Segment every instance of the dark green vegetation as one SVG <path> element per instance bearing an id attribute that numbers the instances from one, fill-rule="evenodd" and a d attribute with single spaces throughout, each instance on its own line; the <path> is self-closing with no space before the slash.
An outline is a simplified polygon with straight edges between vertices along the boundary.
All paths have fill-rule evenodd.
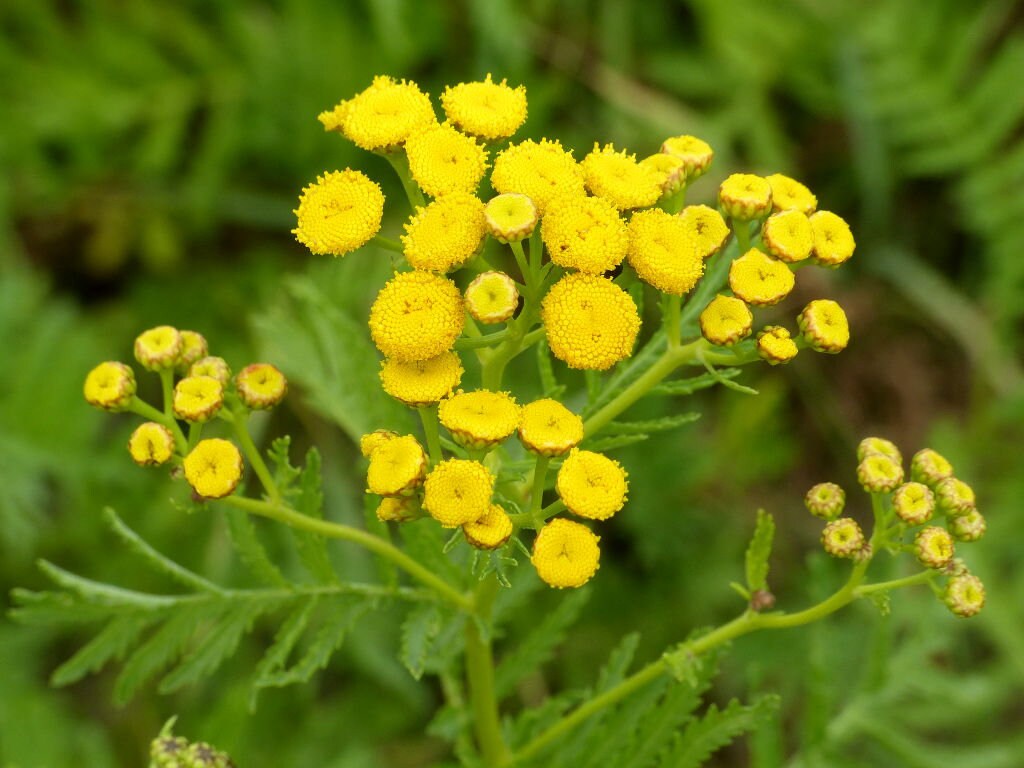
<path id="1" fill-rule="evenodd" d="M 165 322 L 201 331 L 235 367 L 256 356 L 278 363 L 296 384 L 285 408 L 266 424 L 267 436 L 293 433 L 293 460 L 313 441 L 322 453 L 328 515 L 349 522 L 362 518 L 360 465 L 353 438 L 376 426 L 400 426 L 401 410 L 381 398 L 364 323 L 369 302 L 390 268 L 386 255 L 368 250 L 338 262 L 312 257 L 288 235 L 298 190 L 322 170 L 353 165 L 380 179 L 393 202 L 402 194 L 385 163 L 322 131 L 314 116 L 382 73 L 413 78 L 430 92 L 489 72 L 527 86 L 531 115 L 522 135 L 555 135 L 581 153 L 601 139 L 646 155 L 667 135 L 692 132 L 718 151 L 712 170 L 693 190 L 693 202 L 712 200 L 716 182 L 737 168 L 791 173 L 852 224 L 858 253 L 841 272 L 810 274 L 783 311 L 792 317 L 806 299 L 828 293 L 848 309 L 855 342 L 838 358 L 803 354 L 786 368 L 741 375 L 760 397 L 719 388 L 702 394 L 699 422 L 615 454 L 631 470 L 631 504 L 605 531 L 603 568 L 546 670 L 551 688 L 585 688 L 626 633 L 639 632 L 636 660 L 643 663 L 696 627 L 719 623 L 743 607 L 727 583 L 738 579 L 758 506 L 775 514 L 778 525 L 770 582 L 781 606 L 792 608 L 829 594 L 842 569 L 816 555 L 818 525 L 802 508 L 801 495 L 813 482 L 832 479 L 854 491 L 855 442 L 866 433 L 890 437 L 908 454 L 928 444 L 945 454 L 976 489 L 990 532 L 967 556 L 988 589 L 988 607 L 972 622 L 957 621 L 923 589 L 897 595 L 887 618 L 865 603 L 813 628 L 743 638 L 724 656 L 710 701 L 781 694 L 782 707 L 752 739 L 715 757 L 720 765 L 1019 766 L 1024 760 L 1019 724 L 1024 668 L 1024 577 L 1017 565 L 1024 479 L 1019 455 L 1024 433 L 1020 330 L 1024 300 L 1024 93 L 1016 82 L 1024 63 L 1020 13 L 1011 2 L 710 2 L 450 2 L 257 3 L 11 2 L 0 13 L 0 578 L 5 587 L 49 588 L 34 562 L 39 556 L 85 576 L 151 592 L 175 592 L 174 582 L 142 565 L 104 521 L 105 505 L 167 555 L 223 584 L 253 582 L 229 548 L 223 514 L 184 514 L 169 501 L 181 487 L 131 464 L 124 448 L 131 422 L 95 414 L 81 401 L 81 380 L 96 360 L 126 358 L 137 331 Z M 180 715 L 176 731 L 228 749 L 243 766 L 409 766 L 444 759 L 444 743 L 423 733 L 441 698 L 433 683 L 416 684 L 398 660 L 399 615 L 386 609 L 364 616 L 326 669 L 305 685 L 263 691 L 255 714 L 246 714 L 254 668 L 279 627 L 264 621 L 217 674 L 163 696 L 151 680 L 124 709 L 115 705 L 117 666 L 56 691 L 46 679 L 91 633 L 0 624 L 0 766 L 139 766 L 148 741 L 172 712 Z M 517 638 L 567 596 L 543 592 L 511 630 Z M 334 562 L 348 575 L 373 574 L 374 563 L 351 547 L 332 547 Z M 538 675 L 508 695 L 536 705 L 549 685 Z M 665 397 L 636 418 L 655 418 L 679 409 Z M 272 551 L 289 552 L 284 535 L 266 540 Z"/>

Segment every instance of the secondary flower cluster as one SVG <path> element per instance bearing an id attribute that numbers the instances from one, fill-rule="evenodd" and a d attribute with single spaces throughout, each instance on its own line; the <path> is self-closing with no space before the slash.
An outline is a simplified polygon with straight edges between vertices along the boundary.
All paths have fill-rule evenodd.
<path id="1" fill-rule="evenodd" d="M 982 609 L 985 599 L 984 585 L 955 555 L 955 544 L 978 541 L 986 530 L 985 520 L 976 507 L 974 492 L 968 484 L 955 477 L 951 463 L 933 449 L 925 448 L 915 453 L 910 463 L 910 480 L 906 479 L 901 452 L 892 442 L 876 437 L 863 439 L 858 448 L 858 480 L 864 490 L 873 495 L 876 507 L 875 538 L 869 543 L 854 517 L 842 517 L 846 496 L 842 488 L 833 483 L 820 483 L 809 490 L 804 500 L 811 513 L 827 522 L 821 537 L 825 550 L 835 557 L 863 560 L 872 557 L 875 546 L 910 550 L 922 565 L 946 576 L 947 580 L 941 598 L 949 610 L 961 617 L 973 616 Z M 913 544 L 903 544 L 903 538 L 912 534 Z"/>
<path id="2" fill-rule="evenodd" d="M 249 411 L 269 409 L 281 401 L 287 392 L 287 380 L 277 368 L 267 363 L 250 364 L 234 375 L 224 358 L 209 355 L 207 341 L 200 333 L 165 325 L 150 329 L 137 336 L 134 345 L 134 358 L 144 369 L 157 373 L 161 379 L 164 401 L 160 410 L 137 396 L 135 373 L 129 365 L 114 361 L 103 362 L 88 372 L 84 384 L 84 397 L 89 404 L 110 412 L 129 411 L 148 419 L 134 430 L 129 439 L 128 449 L 133 461 L 142 466 L 179 465 L 197 497 L 213 499 L 233 494 L 241 479 L 243 470 L 242 454 L 234 443 L 220 438 L 200 439 L 204 424 L 215 418 L 231 422 L 244 417 Z M 181 428 L 180 421 L 190 425 L 187 439 Z"/>

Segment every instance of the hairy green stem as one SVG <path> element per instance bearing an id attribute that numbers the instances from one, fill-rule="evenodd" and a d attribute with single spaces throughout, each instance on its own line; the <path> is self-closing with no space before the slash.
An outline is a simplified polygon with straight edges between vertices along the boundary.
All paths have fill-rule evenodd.
<path id="1" fill-rule="evenodd" d="M 465 627 L 466 659 L 466 670 L 474 731 L 484 766 L 501 766 L 507 764 L 510 754 L 503 738 L 494 681 L 494 664 L 490 638 L 483 635 L 482 626 L 490 623 L 493 604 L 499 588 L 496 574 L 492 573 L 479 583 L 475 594 L 473 615 L 467 617 Z"/>

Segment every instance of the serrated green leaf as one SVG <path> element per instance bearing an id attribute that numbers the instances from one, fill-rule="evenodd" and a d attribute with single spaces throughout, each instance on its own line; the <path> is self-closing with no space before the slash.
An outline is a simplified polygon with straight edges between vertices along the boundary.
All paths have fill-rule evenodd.
<path id="1" fill-rule="evenodd" d="M 274 479 L 279 491 L 286 497 L 290 497 L 292 486 L 301 473 L 299 469 L 293 466 L 290 461 L 290 455 L 291 437 L 286 435 L 273 440 L 267 452 L 268 458 L 274 467 Z"/>
<path id="2" fill-rule="evenodd" d="M 656 709 L 640 722 L 633 742 L 621 756 L 620 768 L 647 768 L 655 761 L 657 756 L 670 746 L 679 728 L 692 718 L 692 714 L 700 704 L 702 695 L 710 685 L 710 681 L 718 671 L 713 659 L 693 686 L 678 683 L 669 687 L 664 697 L 659 703 Z"/>
<path id="3" fill-rule="evenodd" d="M 144 630 L 158 620 L 159 616 L 137 613 L 118 617 L 111 620 L 102 631 L 53 672 L 50 681 L 52 685 L 59 687 L 74 683 L 88 674 L 97 672 L 112 660 L 120 660 L 135 643 Z"/>
<path id="4" fill-rule="evenodd" d="M 650 435 L 644 434 L 629 434 L 616 436 L 599 438 L 585 442 L 584 446 L 588 450 L 600 452 L 605 452 L 642 442 L 648 439 Z"/>
<path id="5" fill-rule="evenodd" d="M 457 585 L 462 582 L 463 572 L 444 552 L 445 537 L 438 525 L 431 519 L 423 519 L 402 524 L 399 528 L 407 553 L 445 580 Z"/>
<path id="6" fill-rule="evenodd" d="M 426 661 L 432 645 L 442 627 L 442 618 L 439 606 L 435 604 L 425 604 L 412 609 L 403 621 L 401 632 L 400 659 L 413 677 L 418 680 L 423 676 Z"/>
<path id="7" fill-rule="evenodd" d="M 334 583 L 338 579 L 329 557 L 326 538 L 311 532 L 291 529 L 301 562 L 312 577 L 318 582 L 323 584 Z M 297 505 L 297 510 L 308 517 L 323 519 L 323 499 L 320 454 L 314 446 L 307 452 L 305 464 L 299 478 L 299 495 Z"/>
<path id="8" fill-rule="evenodd" d="M 773 517 L 762 509 L 757 512 L 756 526 L 745 556 L 745 565 L 747 586 L 751 592 L 767 589 L 767 577 L 769 570 L 769 559 L 771 554 L 775 529 L 775 523 Z"/>
<path id="9" fill-rule="evenodd" d="M 742 372 L 740 368 L 717 369 L 716 376 L 706 373 L 691 377 L 664 382 L 654 387 L 648 392 L 648 396 L 684 396 L 692 394 L 698 391 L 712 387 L 720 383 L 722 379 L 733 379 Z"/>
<path id="10" fill-rule="evenodd" d="M 547 341 L 543 338 L 536 346 L 537 365 L 541 384 L 541 389 L 543 397 L 550 398 L 556 397 L 556 392 L 565 389 L 558 382 L 554 372 L 553 361 Z"/>
<path id="11" fill-rule="evenodd" d="M 8 614 L 13 620 L 26 625 L 70 625 L 94 623 L 110 619 L 112 611 L 110 606 L 83 602 L 71 595 L 61 592 L 37 592 L 16 587 L 11 593 L 12 599 L 15 606 Z"/>
<path id="12" fill-rule="evenodd" d="M 319 599 L 316 595 L 299 605 L 288 617 L 275 635 L 274 642 L 261 659 L 256 668 L 250 691 L 249 705 L 251 710 L 255 709 L 259 694 L 262 688 L 267 687 L 267 680 L 284 668 L 294 648 L 305 631 L 311 617 L 318 605 Z"/>
<path id="13" fill-rule="evenodd" d="M 712 703 L 702 718 L 690 722 L 660 763 L 665 768 L 698 768 L 717 750 L 730 743 L 741 734 L 754 730 L 769 718 L 777 709 L 779 701 L 777 696 L 766 695 L 757 699 L 748 707 L 733 699 L 723 710 Z"/>
<path id="14" fill-rule="evenodd" d="M 621 765 L 620 761 L 611 757 L 619 753 L 629 754 L 632 750 L 634 735 L 639 724 L 656 713 L 660 706 L 664 694 L 669 684 L 667 678 L 661 677 L 632 694 L 619 704 L 605 719 L 605 723 L 591 739 L 588 745 L 589 750 L 582 755 L 582 762 L 577 764 L 581 768 L 603 768 L 608 765 Z"/>
<path id="15" fill-rule="evenodd" d="M 231 540 L 237 553 L 252 575 L 261 582 L 270 586 L 289 587 L 289 582 L 271 560 L 259 539 L 248 513 L 236 508 L 225 508 L 225 515 Z"/>
<path id="16" fill-rule="evenodd" d="M 41 570 L 58 585 L 77 595 L 84 600 L 99 605 L 147 610 L 158 610 L 174 604 L 174 598 L 151 595 L 122 588 L 85 578 L 72 573 L 42 559 L 38 565 Z"/>
<path id="17" fill-rule="evenodd" d="M 658 419 L 629 422 L 623 422 L 611 421 L 602 430 L 610 435 L 645 435 L 651 433 L 670 430 L 694 422 L 700 418 L 701 414 L 696 411 L 663 417 Z"/>

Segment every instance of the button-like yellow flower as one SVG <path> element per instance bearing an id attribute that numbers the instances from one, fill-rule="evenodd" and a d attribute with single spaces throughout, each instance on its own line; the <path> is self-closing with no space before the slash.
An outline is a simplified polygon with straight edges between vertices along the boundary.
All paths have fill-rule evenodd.
<path id="1" fill-rule="evenodd" d="M 914 546 L 917 559 L 925 566 L 932 569 L 941 569 L 950 563 L 954 556 L 954 542 L 952 537 L 946 529 L 936 526 L 930 526 L 919 531 L 915 538 Z"/>
<path id="2" fill-rule="evenodd" d="M 898 464 L 902 464 L 902 455 L 898 447 L 895 443 L 887 439 L 875 436 L 863 438 L 858 445 L 857 452 L 858 461 L 861 461 L 871 454 L 881 454 L 888 457 Z"/>
<path id="3" fill-rule="evenodd" d="M 509 146 L 496 157 L 491 176 L 492 187 L 499 193 L 519 193 L 528 196 L 533 202 L 541 217 L 546 213 L 548 204 L 553 198 L 568 194 L 582 194 L 584 190 L 583 172 L 569 151 L 564 150 L 558 141 L 543 139 L 539 142 L 528 140 Z"/>
<path id="4" fill-rule="evenodd" d="M 383 496 L 392 496 L 407 495 L 422 483 L 426 475 L 427 457 L 423 449 L 414 436 L 406 435 L 383 441 L 372 450 L 367 475 L 367 492 Z"/>
<path id="5" fill-rule="evenodd" d="M 414 82 L 403 80 L 397 81 L 387 76 L 376 76 L 369 87 L 349 100 L 340 102 L 333 110 L 319 114 L 319 119 L 327 131 L 339 131 L 358 146 L 369 151 L 392 151 L 400 147 L 413 132 L 436 122 L 436 118 L 428 95 L 424 94 Z"/>
<path id="6" fill-rule="evenodd" d="M 748 306 L 740 299 L 723 295 L 718 295 L 704 308 L 699 317 L 699 323 L 703 337 L 713 344 L 721 346 L 730 346 L 749 335 L 752 329 L 753 316 Z"/>
<path id="7" fill-rule="evenodd" d="M 213 499 L 223 498 L 234 492 L 240 482 L 243 471 L 243 462 L 241 454 L 237 447 L 229 441 L 218 438 L 201 440 L 191 452 L 184 458 L 183 465 L 186 479 L 199 497 Z"/>
<path id="8" fill-rule="evenodd" d="M 404 522 L 416 518 L 420 510 L 418 499 L 414 496 L 408 497 L 396 497 L 383 497 L 376 510 L 376 517 L 383 522 Z"/>
<path id="9" fill-rule="evenodd" d="M 680 219 L 686 227 L 687 235 L 693 242 L 698 255 L 705 261 L 720 250 L 724 244 L 729 234 L 729 228 L 718 211 L 706 205 L 691 205 L 685 207 L 679 214 Z"/>
<path id="10" fill-rule="evenodd" d="M 489 271 L 480 274 L 466 287 L 465 298 L 466 308 L 471 317 L 484 324 L 492 324 L 505 322 L 513 316 L 518 306 L 519 294 L 514 281 L 505 272 Z"/>
<path id="11" fill-rule="evenodd" d="M 564 455 L 581 442 L 584 435 L 583 419 L 555 399 L 544 398 L 530 403 L 522 407 L 520 424 L 518 432 L 520 441 L 526 449 L 538 455 L 550 457 Z"/>
<path id="12" fill-rule="evenodd" d="M 461 459 L 448 459 L 438 464 L 428 475 L 425 483 L 423 505 L 430 515 L 444 527 L 456 527 L 479 520 L 490 508 L 495 477 L 481 462 Z"/>
<path id="13" fill-rule="evenodd" d="M 628 240 L 626 223 L 621 219 L 615 206 L 603 198 L 581 195 L 561 195 L 551 206 L 541 222 L 541 236 L 552 261 L 561 266 L 592 274 L 601 274 L 617 267 L 626 255 Z"/>
<path id="14" fill-rule="evenodd" d="M 537 208 L 527 195 L 516 193 L 508 193 L 495 196 L 485 205 L 485 220 L 489 232 L 495 239 L 504 244 L 520 241 L 530 236 L 533 232 L 538 220 Z"/>
<path id="15" fill-rule="evenodd" d="M 788 329 L 780 326 L 767 326 L 758 333 L 756 344 L 758 355 L 770 364 L 774 365 L 786 363 L 793 359 L 798 354 L 798 348 Z"/>
<path id="16" fill-rule="evenodd" d="M 478 390 L 469 392 L 459 392 L 439 404 L 438 414 L 440 422 L 460 445 L 476 449 L 492 447 L 505 440 L 517 430 L 520 422 L 520 407 L 509 393 Z"/>
<path id="17" fill-rule="evenodd" d="M 949 579 L 943 593 L 943 602 L 951 612 L 960 617 L 969 618 L 979 613 L 984 606 L 986 597 L 984 585 L 979 578 L 971 574 L 960 574 Z"/>
<path id="18" fill-rule="evenodd" d="M 693 180 L 704 174 L 711 164 L 714 154 L 710 145 L 698 138 L 688 135 L 682 135 L 666 139 L 661 146 L 661 152 L 678 157 L 683 161 L 686 169 L 687 182 Z"/>
<path id="19" fill-rule="evenodd" d="M 913 479 L 932 487 L 946 478 L 953 476 L 954 469 L 951 463 L 942 455 L 930 448 L 924 448 L 913 455 L 911 462 L 911 474 Z"/>
<path id="20" fill-rule="evenodd" d="M 574 448 L 560 466 L 556 482 L 556 490 L 569 511 L 581 517 L 598 520 L 608 519 L 623 507 L 626 500 L 628 488 L 627 474 L 619 463 L 599 453 Z"/>
<path id="21" fill-rule="evenodd" d="M 953 517 L 964 515 L 976 508 L 976 494 L 969 484 L 958 478 L 950 476 L 940 481 L 935 486 L 934 490 L 939 510 L 948 516 Z"/>
<path id="22" fill-rule="evenodd" d="M 411 134 L 404 144 L 412 177 L 424 192 L 433 197 L 438 197 L 456 192 L 471 194 L 475 192 L 487 169 L 487 152 L 471 137 L 461 133 L 448 124 L 430 126 Z"/>
<path id="23" fill-rule="evenodd" d="M 399 437 L 398 433 L 389 430 L 379 429 L 369 433 L 362 435 L 360 439 L 360 449 L 363 456 L 367 458 L 371 457 L 374 450 L 390 440 Z"/>
<path id="24" fill-rule="evenodd" d="M 209 420 L 219 411 L 224 402 L 223 385 L 216 378 L 203 376 L 191 376 L 182 379 L 175 385 L 173 397 L 173 409 L 176 417 L 192 423 L 201 423 Z"/>
<path id="25" fill-rule="evenodd" d="M 535 539 L 531 561 L 541 579 L 552 587 L 561 588 L 574 588 L 582 586 L 595 574 L 599 567 L 600 551 L 598 543 L 600 539 L 584 525 L 566 519 L 556 518 L 543 527 Z"/>
<path id="26" fill-rule="evenodd" d="M 371 309 L 369 323 L 372 340 L 385 356 L 404 362 L 412 362 L 430 359 L 450 349 L 462 331 L 464 323 L 464 307 L 461 293 L 452 281 L 431 273 L 417 270 L 398 274 L 381 289 Z"/>
<path id="27" fill-rule="evenodd" d="M 721 183 L 719 191 L 719 202 L 726 215 L 733 219 L 747 221 L 763 217 L 770 212 L 772 205 L 772 196 L 770 184 L 763 178 L 752 174 L 731 174 Z"/>
<path id="28" fill-rule="evenodd" d="M 856 558 L 865 554 L 868 546 L 863 533 L 858 523 L 852 518 L 847 517 L 834 520 L 826 525 L 822 534 L 822 543 L 825 551 L 833 557 L 844 558 Z"/>
<path id="29" fill-rule="evenodd" d="M 840 216 L 828 211 L 819 211 L 810 217 L 810 223 L 813 231 L 814 247 L 814 257 L 817 263 L 825 266 L 836 267 L 843 263 L 851 257 L 855 249 L 855 241 L 848 225 Z"/>
<path id="30" fill-rule="evenodd" d="M 379 376 L 385 392 L 408 406 L 416 407 L 434 404 L 446 397 L 459 385 L 464 369 L 457 353 L 450 351 L 423 361 L 406 362 L 390 359 L 383 360 Z"/>
<path id="31" fill-rule="evenodd" d="M 172 368 L 176 365 L 180 353 L 182 349 L 182 340 L 180 332 L 172 326 L 163 325 L 145 331 L 137 337 L 134 343 L 134 354 L 137 361 L 146 369 L 155 371 Z"/>
<path id="32" fill-rule="evenodd" d="M 893 508 L 900 519 L 910 525 L 920 525 L 931 519 L 935 509 L 935 498 L 931 490 L 921 482 L 909 482 L 901 485 L 894 491 L 892 498 Z"/>
<path id="33" fill-rule="evenodd" d="M 815 351 L 835 354 L 843 350 L 849 344 L 850 334 L 847 318 L 839 304 L 831 300 L 819 299 L 810 302 L 803 310 L 798 319 L 799 327 L 804 338 Z"/>
<path id="34" fill-rule="evenodd" d="M 208 355 L 208 347 L 207 340 L 200 333 L 189 330 L 180 330 L 181 340 L 181 348 L 176 365 L 179 371 L 187 371 L 194 363 Z"/>
<path id="35" fill-rule="evenodd" d="M 787 176 L 780 174 L 773 174 L 765 177 L 771 187 L 773 208 L 777 211 L 797 210 L 809 216 L 815 211 L 817 204 L 817 198 L 805 185 Z"/>
<path id="36" fill-rule="evenodd" d="M 241 400 L 248 408 L 260 410 L 271 408 L 281 402 L 287 393 L 288 387 L 287 381 L 283 373 L 273 365 L 266 363 L 256 363 L 248 366 L 238 373 L 235 379 L 236 388 Z"/>
<path id="37" fill-rule="evenodd" d="M 380 229 L 384 204 L 384 196 L 379 186 L 359 171 L 347 170 L 328 172 L 318 177 L 316 182 L 304 188 L 295 212 L 298 226 L 292 231 L 298 241 L 315 254 L 340 256 L 356 250 L 366 244 Z"/>
<path id="38" fill-rule="evenodd" d="M 812 514 L 824 520 L 829 521 L 836 519 L 843 511 L 845 507 L 846 496 L 845 492 L 839 485 L 829 482 L 817 483 L 805 494 L 805 505 Z"/>
<path id="39" fill-rule="evenodd" d="M 111 360 L 98 365 L 88 373 L 83 386 L 83 394 L 86 401 L 92 406 L 109 411 L 123 411 L 131 403 L 136 391 L 136 382 L 132 368 L 122 363 Z"/>
<path id="40" fill-rule="evenodd" d="M 216 379 L 222 383 L 222 385 L 226 385 L 231 378 L 231 369 L 223 358 L 216 356 L 207 356 L 193 363 L 188 370 L 187 376 L 209 376 Z"/>
<path id="41" fill-rule="evenodd" d="M 482 245 L 487 232 L 483 203 L 473 195 L 462 193 L 454 193 L 438 199 L 423 207 L 419 207 L 405 226 L 405 234 L 401 237 L 404 255 L 414 269 L 438 272 L 448 272 L 461 266 L 477 252 Z"/>
<path id="42" fill-rule="evenodd" d="M 956 540 L 969 543 L 980 540 L 987 530 L 987 524 L 984 518 L 977 509 L 972 509 L 965 514 L 949 519 L 948 524 L 950 532 Z"/>
<path id="43" fill-rule="evenodd" d="M 128 449 L 133 461 L 141 466 L 157 466 L 167 463 L 171 458 L 175 449 L 174 438 L 169 429 L 162 425 L 155 422 L 145 422 L 135 429 L 129 439 Z"/>
<path id="44" fill-rule="evenodd" d="M 491 504 L 487 512 L 477 520 L 462 525 L 463 534 L 470 545 L 478 549 L 494 550 L 506 543 L 513 533 L 513 525 L 511 519 L 502 507 L 497 504 Z"/>
<path id="45" fill-rule="evenodd" d="M 704 261 L 688 231 L 687 224 L 679 217 L 658 209 L 652 209 L 637 212 L 633 215 L 628 226 L 629 239 L 628 260 L 641 279 L 664 293 L 679 296 L 684 295 L 692 289 L 703 274 Z"/>
<path id="46" fill-rule="evenodd" d="M 611 144 L 600 147 L 595 144 L 594 148 L 581 162 L 587 190 L 605 199 L 620 210 L 628 210 L 653 205 L 662 195 L 662 174 L 650 165 L 641 165 L 633 154 L 615 150 Z"/>
<path id="47" fill-rule="evenodd" d="M 859 464 L 857 470 L 858 481 L 865 490 L 872 493 L 891 492 L 904 482 L 904 470 L 900 464 L 889 456 L 879 453 L 873 453 L 866 456 Z"/>
<path id="48" fill-rule="evenodd" d="M 641 166 L 652 169 L 659 175 L 661 192 L 663 196 L 672 194 L 679 191 L 686 184 L 686 165 L 682 158 L 660 152 L 644 158 L 640 162 Z"/>
<path id="49" fill-rule="evenodd" d="M 795 284 L 794 274 L 786 265 L 755 248 L 733 261 L 729 271 L 729 285 L 735 295 L 749 304 L 763 306 L 776 304 L 791 292 Z"/>
<path id="50" fill-rule="evenodd" d="M 589 370 L 605 370 L 630 355 L 640 326 L 640 319 L 633 299 L 609 279 L 580 273 L 572 273 L 564 276 L 549 290 L 542 302 L 541 316 L 552 354 L 573 368 Z"/>
<path id="51" fill-rule="evenodd" d="M 484 81 L 464 83 L 447 87 L 441 95 L 441 103 L 448 119 L 462 131 L 488 141 L 494 141 L 507 138 L 514 134 L 525 121 L 527 116 L 526 90 L 522 85 L 512 88 L 504 79 L 499 83 L 494 83 L 489 73 Z"/>
<path id="52" fill-rule="evenodd" d="M 811 223 L 803 212 L 796 210 L 788 210 L 769 216 L 762 225 L 762 240 L 770 253 L 785 263 L 796 263 L 809 257 L 815 244 Z"/>

